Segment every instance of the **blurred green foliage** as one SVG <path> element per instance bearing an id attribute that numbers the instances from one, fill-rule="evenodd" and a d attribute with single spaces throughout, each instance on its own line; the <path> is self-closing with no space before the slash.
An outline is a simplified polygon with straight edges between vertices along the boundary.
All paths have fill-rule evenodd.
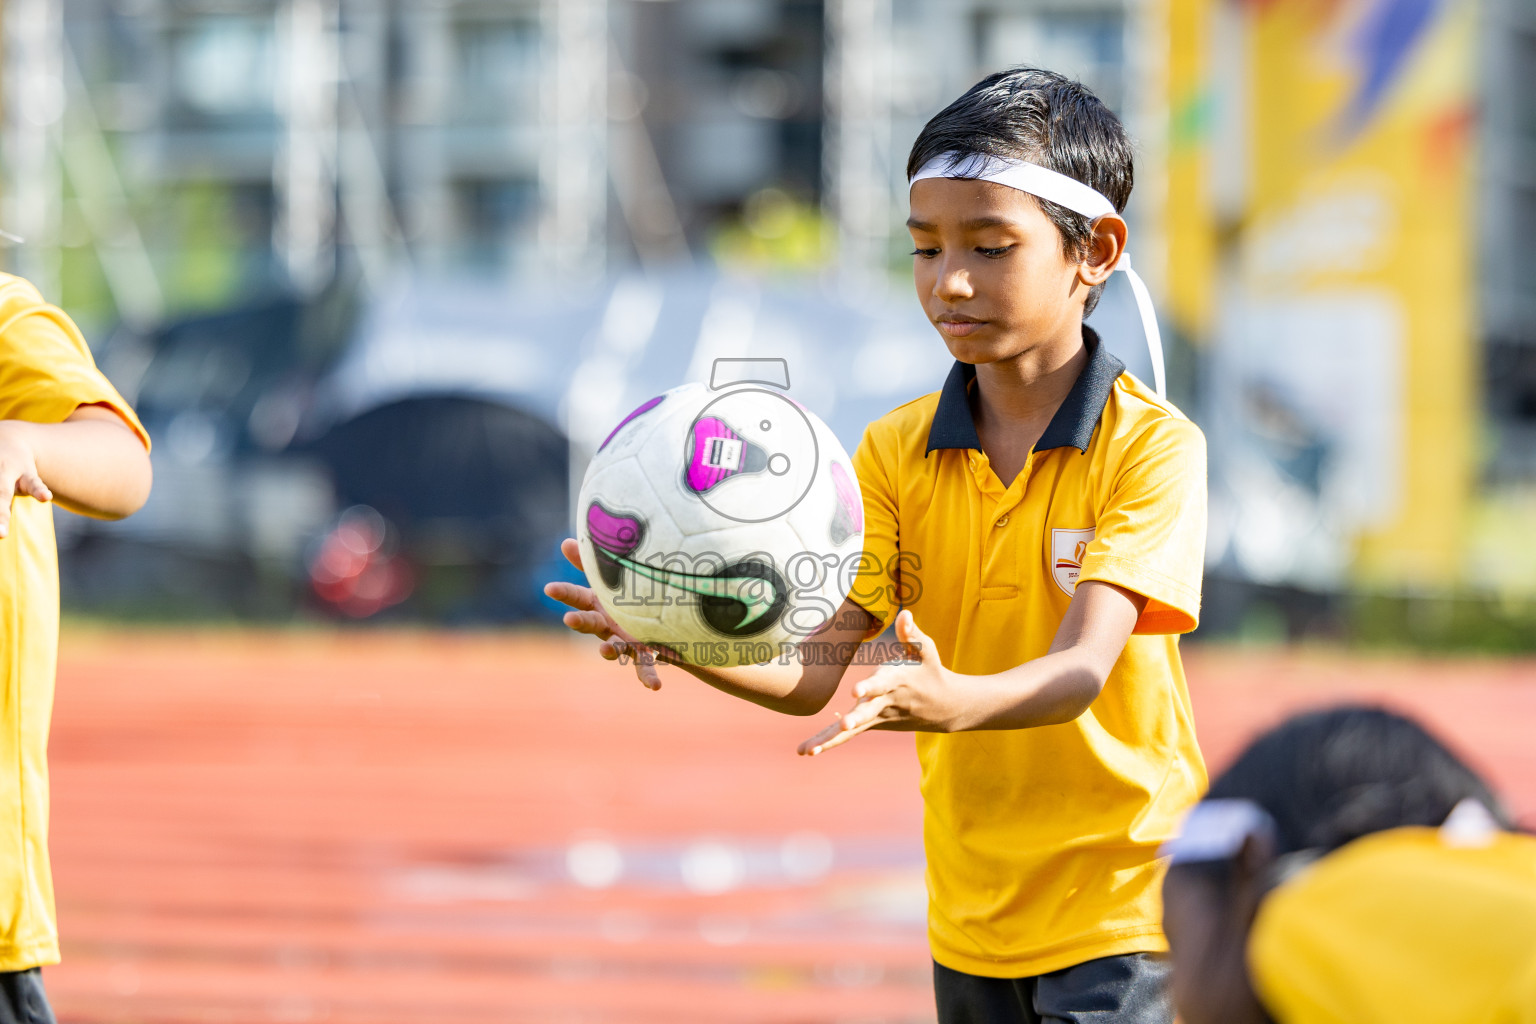
<path id="1" fill-rule="evenodd" d="M 743 205 L 741 216 L 718 231 L 710 246 L 711 254 L 722 267 L 760 271 L 802 271 L 819 269 L 830 264 L 835 254 L 835 237 L 833 229 L 816 207 L 795 198 L 778 188 L 765 188 L 749 197 Z"/>
<path id="2" fill-rule="evenodd" d="M 1403 595 L 1363 594 L 1350 597 L 1346 606 L 1346 640 L 1361 646 L 1492 654 L 1536 653 L 1536 597 L 1511 597 L 1452 593 L 1443 595 Z"/>
<path id="3" fill-rule="evenodd" d="M 242 215 L 241 198 L 233 187 L 216 182 L 195 180 L 164 188 L 135 201 L 133 215 L 149 253 L 163 296 L 167 317 L 222 310 L 237 302 L 259 275 L 269 247 L 267 237 L 253 238 L 251 226 Z M 61 304 L 92 338 L 118 320 L 117 306 L 101 262 L 101 241 L 93 237 L 72 196 L 66 195 L 60 257 Z"/>
<path id="4" fill-rule="evenodd" d="M 232 188 L 211 181 L 187 182 L 165 198 L 166 234 L 178 241 L 162 253 L 161 277 L 168 312 L 214 311 L 232 303 L 242 282 L 242 251 L 245 241 L 236 213 L 236 204 Z"/>

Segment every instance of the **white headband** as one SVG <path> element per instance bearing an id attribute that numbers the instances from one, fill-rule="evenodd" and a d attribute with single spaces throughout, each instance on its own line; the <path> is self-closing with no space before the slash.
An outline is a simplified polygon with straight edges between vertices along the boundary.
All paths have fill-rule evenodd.
<path id="1" fill-rule="evenodd" d="M 1273 843 L 1277 838 L 1278 827 L 1272 815 L 1252 799 L 1206 799 L 1196 804 L 1183 819 L 1178 835 L 1163 844 L 1158 856 L 1169 858 L 1171 865 L 1224 861 L 1235 857 L 1249 837 L 1268 836 Z M 1483 847 L 1489 845 L 1501 830 L 1500 823 L 1482 802 L 1473 797 L 1467 797 L 1457 803 L 1438 830 L 1439 840 L 1448 847 Z M 1306 854 L 1315 857 L 1317 850 L 1285 855 L 1292 858 Z"/>
<path id="2" fill-rule="evenodd" d="M 1260 835 L 1275 836 L 1276 828 L 1273 817 L 1255 802 L 1244 799 L 1208 799 L 1195 805 L 1185 817 L 1178 836 L 1165 843 L 1159 852 L 1174 865 L 1228 860 L 1235 856 L 1248 838 Z"/>
<path id="3" fill-rule="evenodd" d="M 1092 220 L 1108 215 L 1118 215 L 1113 203 L 1098 191 L 1075 179 L 1033 163 L 978 154 L 963 155 L 957 152 L 947 152 L 930 159 L 910 180 L 909 185 L 923 179 L 939 177 L 984 180 L 1004 185 L 1060 205 Z M 1165 397 L 1165 373 L 1162 345 L 1150 294 L 1141 278 L 1132 268 L 1128 252 L 1123 250 L 1114 268 L 1125 272 L 1136 299 L 1152 363 L 1155 389 L 1160 398 Z"/>

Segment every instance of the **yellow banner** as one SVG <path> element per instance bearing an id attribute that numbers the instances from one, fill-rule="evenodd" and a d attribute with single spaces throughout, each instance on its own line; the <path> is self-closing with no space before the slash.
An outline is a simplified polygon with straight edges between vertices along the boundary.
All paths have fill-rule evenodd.
<path id="1" fill-rule="evenodd" d="M 1351 578 L 1374 585 L 1443 587 L 1456 583 L 1465 554 L 1475 421 L 1475 341 L 1472 313 L 1474 214 L 1470 194 L 1474 83 L 1474 8 L 1457 0 L 1171 0 L 1169 246 L 1172 313 L 1186 332 L 1210 342 L 1212 366 L 1213 472 L 1228 493 L 1214 530 L 1231 543 L 1227 555 L 1250 577 L 1323 586 Z"/>

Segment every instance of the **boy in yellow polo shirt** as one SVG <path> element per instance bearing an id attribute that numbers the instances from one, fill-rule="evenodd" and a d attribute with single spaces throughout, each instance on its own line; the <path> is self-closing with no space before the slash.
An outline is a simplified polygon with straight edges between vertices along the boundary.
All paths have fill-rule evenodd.
<path id="1" fill-rule="evenodd" d="M 856 645 L 893 622 L 912 663 L 886 666 L 855 688 L 856 706 L 800 749 L 818 755 L 872 728 L 916 731 L 922 775 L 936 997 L 942 1023 L 1059 1021 L 1168 1024 L 1157 851 L 1206 784 L 1175 638 L 1197 624 L 1205 532 L 1205 452 L 1200 430 L 1113 358 L 1083 321 L 1114 269 L 1127 269 L 1124 209 L 1132 184 L 1131 146 L 1118 119 L 1081 85 L 1049 72 L 1020 68 L 988 77 L 930 121 L 913 145 L 908 167 L 917 297 L 957 363 L 941 391 L 900 407 L 870 426 L 854 458 L 865 503 L 865 571 L 829 628 L 803 642 L 800 663 L 721 669 L 679 666 L 721 690 L 788 714 L 815 714 L 833 697 Z M 615 627 L 589 588 L 553 583 L 545 591 L 570 605 L 566 625 L 600 637 L 605 658 L 634 653 L 641 681 L 660 686 L 654 658 Z M 1147 322 L 1151 307 L 1132 277 Z"/>
<path id="2" fill-rule="evenodd" d="M 58 940 L 47 847 L 48 799 L 47 743 L 55 680 L 59 610 L 57 559 L 51 503 L 99 518 L 121 518 L 137 510 L 148 496 L 151 478 L 147 435 L 130 407 L 97 369 L 76 326 L 23 279 L 0 273 L 0 651 L 0 765 L 0 918 L 0 1024 L 53 1022 L 38 968 L 59 961 Z"/>

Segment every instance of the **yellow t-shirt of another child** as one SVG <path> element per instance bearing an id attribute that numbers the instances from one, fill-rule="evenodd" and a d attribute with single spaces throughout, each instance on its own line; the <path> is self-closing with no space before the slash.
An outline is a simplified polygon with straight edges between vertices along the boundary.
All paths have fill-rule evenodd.
<path id="1" fill-rule="evenodd" d="M 59 961 L 53 891 L 47 846 L 49 811 L 47 748 L 54 692 L 59 616 L 58 564 L 51 506 L 24 496 L 13 499 L 10 534 L 0 541 L 0 741 L 0 879 L 0 971 L 18 971 Z M 23 279 L 0 273 L 0 419 L 60 423 L 82 405 L 99 404 L 112 408 L 148 447 L 149 440 L 133 411 L 96 367 L 79 331 L 62 311 L 44 303 L 36 289 Z"/>
<path id="2" fill-rule="evenodd" d="M 937 963 L 969 974 L 1005 978 L 1036 976 L 1104 956 L 1166 950 L 1161 924 L 1159 845 L 1175 833 L 1180 818 L 1207 786 L 1176 638 L 1197 624 L 1205 538 L 1206 479 L 1204 438 L 1196 426 L 1130 374 L 1084 329 L 1090 360 L 1015 480 L 1004 487 L 981 450 L 967 400 L 975 368 L 957 362 L 943 391 L 904 405 L 870 426 L 854 458 L 865 502 L 865 568 L 849 596 L 886 625 L 903 606 L 935 643 L 944 666 L 968 676 L 999 673 L 1046 654 L 1079 581 L 1100 579 L 1147 597 L 1143 613 L 1099 697 L 1072 723 L 1020 730 L 919 734 L 931 949 Z"/>
<path id="3" fill-rule="evenodd" d="M 1449 839 L 1441 829 L 1407 827 L 1362 837 L 1324 857 L 1272 891 L 1261 905 L 1248 939 L 1247 961 L 1256 990 L 1273 1019 L 1286 1024 L 1536 1024 L 1536 837 L 1499 832 L 1471 842 Z"/>

